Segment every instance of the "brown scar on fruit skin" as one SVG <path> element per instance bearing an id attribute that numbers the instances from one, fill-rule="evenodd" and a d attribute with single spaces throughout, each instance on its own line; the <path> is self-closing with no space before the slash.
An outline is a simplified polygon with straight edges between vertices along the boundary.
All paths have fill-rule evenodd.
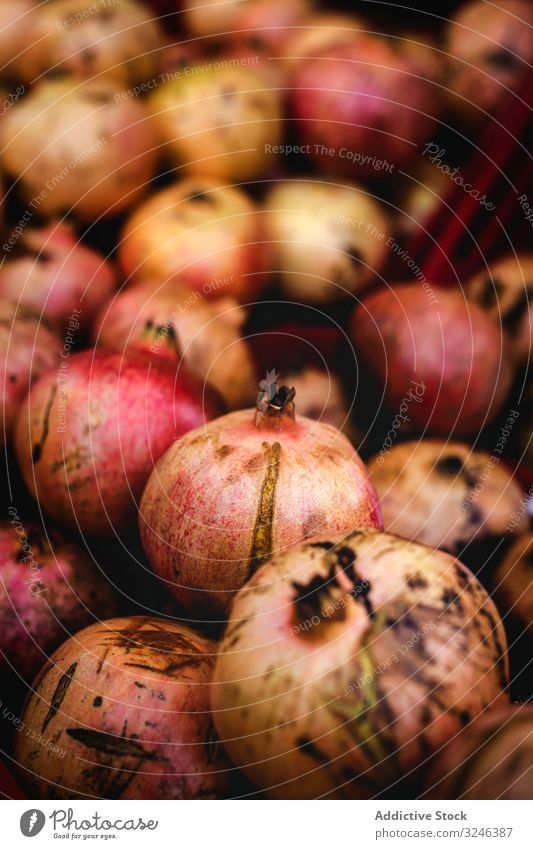
<path id="1" fill-rule="evenodd" d="M 48 436 L 49 430 L 49 420 L 53 403 L 57 392 L 57 384 L 53 384 L 47 400 L 44 412 L 41 435 L 40 439 L 32 447 L 32 463 L 38 463 L 41 458 L 44 445 Z"/>
<path id="2" fill-rule="evenodd" d="M 248 578 L 252 576 L 259 566 L 269 558 L 272 550 L 272 529 L 276 486 L 278 478 L 281 453 L 281 446 L 278 441 L 270 445 L 264 441 L 263 448 L 268 459 L 267 469 L 261 489 L 256 519 L 253 531 Z"/>
<path id="3" fill-rule="evenodd" d="M 74 662 L 60 678 L 53 693 L 48 711 L 41 727 L 41 733 L 44 732 L 49 723 L 57 713 L 64 699 L 68 689 L 73 679 L 77 666 L 77 662 Z"/>

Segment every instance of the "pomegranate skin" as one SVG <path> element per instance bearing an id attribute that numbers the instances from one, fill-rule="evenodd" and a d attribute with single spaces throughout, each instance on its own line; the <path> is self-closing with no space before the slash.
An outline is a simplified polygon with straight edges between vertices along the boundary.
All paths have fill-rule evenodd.
<path id="1" fill-rule="evenodd" d="M 28 685 L 51 653 L 70 635 L 93 622 L 113 615 L 116 611 L 116 602 L 110 585 L 84 550 L 66 539 L 56 530 L 44 532 L 37 524 L 18 519 L 14 508 L 10 508 L 11 520 L 0 521 L 0 670 L 12 667 L 24 678 Z"/>
<path id="2" fill-rule="evenodd" d="M 0 447 L 10 441 L 18 412 L 32 382 L 58 362 L 61 343 L 59 336 L 42 322 L 37 314 L 12 302 L 1 299 L 0 304 L 0 390 L 2 421 L 0 431 Z"/>
<path id="3" fill-rule="evenodd" d="M 381 520 L 377 499 L 362 462 L 349 442 L 336 428 L 299 416 L 272 422 L 265 418 L 256 424 L 256 411 L 248 409 L 226 415 L 176 441 L 163 456 L 150 477 L 142 498 L 140 524 L 142 544 L 154 570 L 184 607 L 190 612 L 225 616 L 232 597 L 266 558 L 318 533 L 336 532 L 362 526 L 379 527 Z"/>
<path id="4" fill-rule="evenodd" d="M 475 434 L 498 414 L 511 387 L 513 371 L 507 348 L 507 343 L 500 330 L 486 313 L 475 304 L 465 301 L 461 291 L 434 287 L 431 291 L 431 300 L 421 284 L 408 284 L 380 290 L 369 295 L 355 310 L 351 326 L 352 337 L 357 354 L 384 393 L 386 402 L 391 410 L 397 410 L 416 381 L 418 399 L 409 404 L 408 416 L 415 426 L 442 436 Z"/>
<path id="5" fill-rule="evenodd" d="M 138 500 L 155 462 L 175 438 L 217 414 L 220 408 L 209 393 L 202 399 L 202 385 L 186 374 L 162 363 L 158 366 L 145 357 L 125 356 L 112 352 L 88 350 L 71 357 L 63 374 L 48 372 L 35 384 L 20 412 L 17 424 L 16 445 L 17 456 L 24 479 L 31 492 L 51 517 L 68 526 L 78 527 L 85 533 L 97 536 L 112 536 L 115 531 L 123 532 L 134 523 Z"/>
<path id="6" fill-rule="evenodd" d="M 326 57 L 315 56 L 297 68 L 293 79 L 292 112 L 302 144 L 310 144 L 310 156 L 327 172 L 359 176 L 379 176 L 380 171 L 375 169 L 375 161 L 384 160 L 395 168 L 403 167 L 418 154 L 418 145 L 430 138 L 435 122 L 436 99 L 433 87 L 418 76 L 418 69 L 406 56 L 402 56 L 381 39 L 359 36 L 352 43 L 335 45 L 328 49 Z M 367 158 L 355 161 L 349 158 L 351 152 Z"/>
<path id="7" fill-rule="evenodd" d="M 502 692 L 508 681 L 505 634 L 495 607 L 483 588 L 466 567 L 447 554 L 371 529 L 309 541 L 266 563 L 234 599 L 228 628 L 220 644 L 211 693 L 213 718 L 218 734 L 230 757 L 258 787 L 274 798 L 371 798 L 389 786 L 391 793 L 399 780 L 423 764 L 429 754 L 490 706 L 505 701 Z"/>
<path id="8" fill-rule="evenodd" d="M 27 729 L 32 729 L 55 745 L 47 746 L 28 733 L 17 734 L 15 754 L 21 774 L 35 798 L 60 798 L 147 799 L 207 799 L 224 797 L 232 768 L 214 737 L 209 715 L 209 685 L 217 645 L 179 622 L 139 616 L 107 620 L 86 628 L 64 643 L 40 672 L 26 705 L 22 718 Z"/>
<path id="9" fill-rule="evenodd" d="M 115 287 L 115 275 L 109 264 L 95 251 L 79 241 L 71 227 L 61 223 L 55 223 L 39 229 L 25 229 L 17 244 L 17 256 L 6 261 L 0 270 L 0 296 L 19 302 L 55 324 L 64 332 L 64 323 L 74 309 L 79 311 L 78 322 L 83 329 L 90 324 L 103 299 L 108 298 Z"/>

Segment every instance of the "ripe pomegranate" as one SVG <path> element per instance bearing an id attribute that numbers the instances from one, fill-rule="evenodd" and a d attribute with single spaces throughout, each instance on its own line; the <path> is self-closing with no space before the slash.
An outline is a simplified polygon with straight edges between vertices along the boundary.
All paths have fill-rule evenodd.
<path id="1" fill-rule="evenodd" d="M 365 34 L 368 24 L 362 19 L 353 15 L 336 12 L 315 11 L 300 20 L 297 26 L 291 27 L 281 45 L 283 59 L 288 68 L 293 68 L 307 61 L 313 56 L 327 56 L 332 48 L 339 44 L 353 43 L 355 38 Z"/>
<path id="2" fill-rule="evenodd" d="M 358 36 L 350 43 L 338 44 L 327 50 L 327 57 L 316 56 L 296 68 L 293 82 L 292 115 L 296 122 L 301 143 L 309 145 L 309 154 L 325 171 L 350 175 L 379 176 L 380 172 L 403 167 L 418 154 L 418 146 L 432 135 L 438 103 L 434 87 L 420 76 L 417 66 L 407 57 L 394 50 L 385 40 L 370 36 Z"/>
<path id="3" fill-rule="evenodd" d="M 156 365 L 146 357 L 125 356 L 112 352 L 88 350 L 62 361 L 60 370 L 45 373 L 34 386 L 20 412 L 17 425 L 16 444 L 17 456 L 27 486 L 48 514 L 58 521 L 92 535 L 109 536 L 126 529 L 134 521 L 138 500 L 155 462 L 176 437 L 180 436 L 218 413 L 220 408 L 209 395 L 202 399 L 202 386 L 183 372 L 163 363 Z"/>
<path id="4" fill-rule="evenodd" d="M 224 616 L 233 596 L 267 558 L 319 532 L 335 532 L 363 526 L 377 526 L 381 523 L 377 500 L 364 466 L 351 444 L 335 427 L 294 415 L 293 390 L 278 388 L 269 375 L 262 385 L 257 410 L 244 410 L 228 414 L 176 441 L 159 461 L 146 486 L 141 503 L 141 539 L 150 564 L 187 611 Z"/>
<path id="5" fill-rule="evenodd" d="M 153 280 L 138 283 L 123 290 L 102 308 L 95 325 L 93 336 L 95 343 L 115 351 L 136 350 L 158 359 L 162 358 L 175 364 L 183 363 L 189 372 L 216 389 L 230 409 L 240 408 L 252 402 L 255 395 L 255 370 L 250 350 L 239 334 L 246 315 L 244 309 L 231 297 L 208 301 L 198 293 L 173 285 L 165 285 Z"/>
<path id="6" fill-rule="evenodd" d="M 361 187 L 349 184 L 339 185 L 303 179 L 277 183 L 266 198 L 266 230 L 272 243 L 273 267 L 279 274 L 284 292 L 293 299 L 307 303 L 323 304 L 358 292 L 370 283 L 387 252 L 386 241 L 390 234 L 389 221 L 383 208 Z"/>
<path id="7" fill-rule="evenodd" d="M 331 425 L 341 431 L 355 446 L 358 441 L 358 433 L 351 419 L 351 415 L 353 404 L 349 399 L 339 375 L 313 366 L 307 366 L 300 369 L 281 372 L 280 379 L 282 384 L 294 387 L 298 402 L 298 410 L 300 415 Z"/>
<path id="8" fill-rule="evenodd" d="M 518 625 L 520 630 L 529 633 L 533 638 L 533 584 L 532 580 L 533 564 L 533 533 L 526 533 L 517 539 L 496 571 L 493 578 L 494 596 L 499 610 L 509 616 L 509 619 Z M 517 511 L 520 521 L 518 533 L 528 527 L 528 517 Z"/>
<path id="9" fill-rule="evenodd" d="M 510 255 L 499 260 L 472 278 L 465 286 L 466 295 L 489 312 L 509 334 L 511 354 L 518 364 L 526 364 L 532 359 L 533 291 L 533 254 L 522 254 L 517 257 Z"/>
<path id="10" fill-rule="evenodd" d="M 138 99 L 123 97 L 111 80 L 102 79 L 78 83 L 72 77 L 42 81 L 4 115 L 0 136 L 5 171 L 18 180 L 31 213 L 49 216 L 70 211 L 81 219 L 93 221 L 96 217 L 115 215 L 130 205 L 145 188 L 153 173 L 158 152 L 156 146 L 153 125 L 144 106 Z"/>
<path id="11" fill-rule="evenodd" d="M 34 310 L 50 322 L 57 325 L 64 334 L 65 324 L 73 310 L 80 312 L 76 320 L 83 329 L 90 325 L 103 300 L 109 298 L 115 287 L 115 275 L 109 263 L 93 249 L 83 244 L 76 236 L 74 229 L 66 224 L 56 222 L 39 228 L 26 228 L 18 240 L 12 258 L 8 257 L 0 269 L 0 296 L 20 303 Z"/>
<path id="12" fill-rule="evenodd" d="M 357 354 L 384 396 L 391 411 L 399 408 L 413 380 L 424 386 L 419 402 L 410 404 L 409 415 L 414 425 L 444 435 L 474 434 L 498 414 L 510 389 L 513 373 L 505 339 L 490 317 L 477 305 L 467 301 L 458 289 L 432 288 L 427 281 L 383 289 L 371 294 L 356 308 L 352 321 L 352 336 Z"/>
<path id="13" fill-rule="evenodd" d="M 446 90 L 448 97 L 448 105 L 463 125 L 473 129 L 495 113 L 512 91 L 516 92 L 526 77 L 533 59 L 533 10 L 528 0 L 508 0 L 504 5 L 488 4 L 481 0 L 472 0 L 461 6 L 445 30 L 445 46 L 447 62 Z"/>
<path id="14" fill-rule="evenodd" d="M 218 35 L 227 35 L 235 29 L 242 13 L 243 5 L 242 0 L 214 0 L 207 5 L 203 0 L 183 0 L 181 15 L 185 29 L 192 35 L 203 37 Z"/>
<path id="15" fill-rule="evenodd" d="M 283 52 L 285 43 L 295 30 L 311 13 L 312 9 L 311 0 L 293 0 L 289 3 L 284 0 L 254 0 L 241 5 L 241 9 L 233 24 L 231 36 L 231 42 L 248 46 L 251 50 L 258 51 L 266 56 L 273 57 Z"/>
<path id="16" fill-rule="evenodd" d="M 150 98 L 150 105 L 158 137 L 172 161 L 188 174 L 231 181 L 238 181 L 260 176 L 274 161 L 272 147 L 279 145 L 281 138 L 281 106 L 280 97 L 268 74 L 245 57 L 228 56 L 207 61 L 186 68 L 175 78 L 156 88 Z"/>
<path id="17" fill-rule="evenodd" d="M 116 604 L 111 587 L 83 549 L 67 540 L 55 530 L 45 532 L 34 522 L 27 522 L 19 517 L 16 508 L 9 507 L 10 520 L 0 520 L 0 671 L 12 667 L 30 684 L 38 670 L 63 640 L 88 624 L 113 615 L 116 610 Z"/>
<path id="18" fill-rule="evenodd" d="M 139 206 L 126 223 L 120 243 L 119 253 L 122 266 L 126 274 L 139 278 L 172 279 L 207 297 L 214 297 L 231 295 L 244 302 L 254 300 L 266 283 L 265 273 L 269 260 L 264 239 L 262 214 L 251 200 L 238 188 L 221 185 L 209 179 L 184 180 L 154 194 Z"/>
<path id="19" fill-rule="evenodd" d="M 28 732 L 17 734 L 15 756 L 21 774 L 35 798 L 60 798 L 145 799 L 203 799 L 224 797 L 232 768 L 215 738 L 209 716 L 209 689 L 216 644 L 180 623 L 165 619 L 136 616 L 104 621 L 86 628 L 64 643 L 54 654 L 37 678 L 22 717 Z"/>
<path id="20" fill-rule="evenodd" d="M 220 737 L 231 758 L 268 796 L 282 798 L 369 798 L 388 787 L 392 789 L 401 778 L 417 768 L 432 752 L 501 696 L 508 679 L 504 630 L 492 601 L 467 568 L 447 554 L 369 529 L 320 538 L 296 547 L 265 564 L 235 598 L 228 627 L 220 645 L 211 694 L 213 718 Z"/>
<path id="21" fill-rule="evenodd" d="M 41 321 L 38 315 L 29 310 L 14 303 L 0 299 L 0 388 L 2 423 L 0 431 L 0 448 L 10 441 L 16 417 L 32 382 L 45 371 L 52 368 L 59 358 L 61 343 L 59 337 Z"/>
<path id="22" fill-rule="evenodd" d="M 521 507 L 522 494 L 521 489 L 507 469 L 501 464 L 499 455 L 476 450 L 465 444 L 451 441 L 428 440 L 404 442 L 390 447 L 386 446 L 368 464 L 370 475 L 379 497 L 385 530 L 405 538 L 443 549 L 465 560 L 467 551 L 478 552 L 510 534 L 511 515 Z M 528 527 L 525 515 L 519 523 L 520 529 Z"/>
<path id="23" fill-rule="evenodd" d="M 426 788 L 423 798 L 436 799 L 486 800 L 491 799 L 529 800 L 531 796 L 531 764 L 533 757 L 533 706 L 522 705 L 518 707 L 511 706 L 490 712 L 463 730 L 459 736 L 451 739 L 428 774 L 425 784 Z"/>

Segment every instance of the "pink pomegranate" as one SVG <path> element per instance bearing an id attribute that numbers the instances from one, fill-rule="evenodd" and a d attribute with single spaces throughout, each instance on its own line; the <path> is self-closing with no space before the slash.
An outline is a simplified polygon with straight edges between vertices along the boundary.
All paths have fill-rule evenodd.
<path id="1" fill-rule="evenodd" d="M 177 621 L 138 616 L 107 620 L 86 628 L 67 641 L 56 651 L 35 682 L 21 718 L 29 732 L 17 734 L 15 756 L 21 774 L 34 798 L 57 798 L 122 799 L 210 799 L 223 797 L 227 791 L 232 768 L 214 734 L 209 715 L 209 688 L 217 645 Z"/>
<path id="2" fill-rule="evenodd" d="M 223 297 L 210 301 L 174 284 L 164 285 L 156 281 L 142 281 L 123 290 L 104 306 L 96 322 L 93 337 L 96 344 L 116 351 L 134 350 L 178 364 L 183 363 L 190 373 L 215 388 L 223 398 L 229 409 L 241 408 L 252 402 L 256 392 L 255 370 L 250 350 L 239 334 L 246 315 L 245 311 L 233 297 Z"/>
<path id="3" fill-rule="evenodd" d="M 70 542 L 55 530 L 45 532 L 42 527 L 19 517 L 16 507 L 9 507 L 9 520 L 0 521 L 0 669 L 14 668 L 30 685 L 34 676 L 50 655 L 66 638 L 85 626 L 115 613 L 116 604 L 111 587 L 94 562 L 82 548 Z"/>
<path id="4" fill-rule="evenodd" d="M 79 83 L 73 78 L 67 77 L 42 81 L 10 109 L 3 118 L 0 136 L 3 152 L 3 162 L 6 172 L 16 179 L 32 213 L 48 216 L 69 212 L 84 220 L 92 221 L 100 216 L 116 215 L 129 206 L 146 188 L 153 174 L 158 153 L 152 122 L 141 100 L 119 93 L 114 82 L 105 78 Z"/>
<path id="5" fill-rule="evenodd" d="M 250 49 L 271 57 L 279 55 L 283 50 L 283 46 L 299 24 L 303 23 L 307 16 L 311 15 L 312 7 L 312 0 L 293 0 L 289 3 L 284 0 L 254 0 L 241 5 L 241 9 L 233 24 L 232 32 L 230 37 L 232 43 L 247 45 Z"/>
<path id="6" fill-rule="evenodd" d="M 254 301 L 267 282 L 265 274 L 269 261 L 263 233 L 264 223 L 262 213 L 240 188 L 222 185 L 212 180 L 203 178 L 191 178 L 177 183 L 154 194 L 140 205 L 126 223 L 120 243 L 119 254 L 122 266 L 126 274 L 142 279 L 151 277 L 164 281 L 172 279 L 207 297 L 217 297 L 231 295 L 244 302 Z"/>
<path id="7" fill-rule="evenodd" d="M 9 301 L 0 299 L 0 390 L 2 421 L 0 433 L 0 447 L 10 440 L 16 417 L 32 382 L 44 372 L 52 368 L 59 359 L 61 344 L 59 336 L 42 322 L 38 315 L 24 307 L 19 306 Z"/>
<path id="8" fill-rule="evenodd" d="M 335 427 L 294 415 L 294 391 L 271 382 L 271 375 L 262 383 L 257 410 L 243 410 L 226 415 L 176 441 L 159 461 L 147 484 L 142 498 L 140 524 L 143 546 L 153 568 L 184 607 L 198 614 L 225 614 L 233 596 L 267 558 L 317 533 L 346 531 L 355 527 L 378 526 L 381 520 L 376 496 L 363 464 L 348 440 Z"/>
<path id="9" fill-rule="evenodd" d="M 419 428 L 429 428 L 430 432 L 447 436 L 454 434 L 475 434 L 498 414 L 510 389 L 513 372 L 506 341 L 498 327 L 480 307 L 467 301 L 460 290 L 433 287 L 427 281 L 382 289 L 367 296 L 355 311 L 352 321 L 352 336 L 358 358 L 374 380 L 391 410 L 398 410 L 410 388 L 416 383 L 417 402 L 409 404 L 409 416 L 412 423 Z"/>
<path id="10" fill-rule="evenodd" d="M 23 304 L 56 325 L 64 334 L 66 321 L 75 309 L 76 319 L 81 328 L 89 326 L 103 301 L 110 296 L 115 287 L 115 276 L 111 266 L 101 255 L 78 240 L 71 226 L 57 222 L 40 228 L 25 228 L 16 245 L 16 253 L 12 258 L 8 257 L 0 269 L 0 296 Z"/>
<path id="11" fill-rule="evenodd" d="M 307 15 L 287 31 L 286 36 L 281 45 L 281 50 L 286 67 L 290 69 L 306 62 L 313 56 L 328 56 L 330 50 L 338 44 L 353 43 L 355 38 L 365 34 L 366 30 L 372 27 L 361 18 L 338 12 L 316 11 Z"/>
<path id="12" fill-rule="evenodd" d="M 296 68 L 293 82 L 292 115 L 296 122 L 301 143 L 308 145 L 310 155 L 324 171 L 345 174 L 357 179 L 357 175 L 378 175 L 386 167 L 388 173 L 404 166 L 417 155 L 421 143 L 432 137 L 438 103 L 433 86 L 419 75 L 418 69 L 407 56 L 402 56 L 384 40 L 370 36 L 358 36 L 350 43 L 336 45 L 327 50 L 327 57 L 316 56 Z"/>
<path id="13" fill-rule="evenodd" d="M 58 521 L 92 535 L 107 536 L 126 530 L 135 520 L 138 500 L 154 464 L 174 439 L 213 417 L 221 409 L 209 394 L 202 393 L 202 385 L 184 372 L 163 363 L 157 365 L 142 356 L 124 356 L 111 352 L 87 350 L 61 362 L 59 369 L 48 372 L 35 384 L 20 412 L 17 425 L 16 444 L 17 455 L 26 484 L 47 513 Z"/>
<path id="14" fill-rule="evenodd" d="M 218 654 L 211 700 L 214 723 L 231 758 L 266 795 L 279 798 L 370 798 L 388 788 L 393 795 L 398 781 L 419 767 L 430 754 L 491 705 L 504 700 L 502 692 L 507 684 L 506 642 L 502 623 L 490 598 L 468 569 L 450 555 L 370 529 L 322 537 L 294 548 L 265 564 L 236 596 Z"/>

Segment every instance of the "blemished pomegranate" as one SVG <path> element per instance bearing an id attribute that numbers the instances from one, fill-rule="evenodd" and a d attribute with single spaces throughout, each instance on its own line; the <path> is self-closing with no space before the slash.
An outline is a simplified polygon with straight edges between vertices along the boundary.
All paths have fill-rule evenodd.
<path id="1" fill-rule="evenodd" d="M 88 349 L 62 361 L 59 368 L 45 374 L 34 385 L 20 412 L 17 423 L 16 448 L 19 464 L 27 486 L 48 514 L 59 522 L 95 536 L 111 536 L 134 526 L 138 500 L 155 463 L 175 438 L 198 426 L 220 412 L 220 405 L 207 388 L 180 369 L 164 363 L 156 364 L 146 357 Z"/>
<path id="2" fill-rule="evenodd" d="M 369 473 L 380 500 L 384 529 L 399 536 L 448 551 L 465 560 L 467 550 L 480 551 L 510 535 L 512 515 L 520 509 L 523 496 L 522 491 L 512 474 L 500 460 L 499 454 L 476 450 L 467 444 L 440 440 L 406 441 L 391 447 L 385 446 L 368 464 Z M 527 517 L 523 514 L 515 529 L 518 533 L 528 527 Z M 510 420 L 511 428 L 517 416 Z M 504 444 L 508 437 L 502 436 Z"/>
<path id="3" fill-rule="evenodd" d="M 122 234 L 119 250 L 120 261 L 126 274 L 137 279 L 154 278 L 162 281 L 175 280 L 203 296 L 212 298 L 231 295 L 244 302 L 254 301 L 267 282 L 265 273 L 269 265 L 268 246 L 264 241 L 264 223 L 263 214 L 252 200 L 239 188 L 220 184 L 210 179 L 190 178 L 179 182 L 154 194 L 137 208 L 128 220 Z"/>
<path id="4" fill-rule="evenodd" d="M 103 300 L 111 296 L 116 284 L 114 270 L 105 258 L 78 239 L 73 228 L 66 224 L 57 222 L 38 228 L 27 227 L 18 239 L 12 259 L 9 254 L 0 269 L 0 296 L 22 304 L 57 326 L 64 334 L 66 321 L 75 309 L 76 319 L 81 328 L 89 327 Z"/>
<path id="5" fill-rule="evenodd" d="M 266 200 L 266 230 L 271 243 L 273 269 L 279 276 L 284 292 L 291 298 L 305 303 L 322 304 L 341 299 L 360 291 L 372 281 L 387 252 L 386 242 L 390 234 L 390 226 L 386 211 L 364 188 L 351 184 L 322 183 L 316 180 L 301 179 L 278 183 L 268 194 Z"/>
<path id="6" fill-rule="evenodd" d="M 41 320 L 38 314 L 7 300 L 0 299 L 0 392 L 2 420 L 0 430 L 0 446 L 10 442 L 17 414 L 32 382 L 44 372 L 52 368 L 59 359 L 61 344 L 59 336 Z"/>
<path id="7" fill-rule="evenodd" d="M 417 155 L 421 143 L 431 137 L 439 102 L 433 85 L 420 76 L 417 66 L 407 57 L 394 50 L 385 40 L 370 36 L 358 36 L 350 43 L 335 45 L 326 51 L 326 56 L 315 56 L 297 67 L 294 74 L 291 113 L 296 122 L 300 143 L 309 146 L 309 155 L 325 172 L 346 174 L 352 178 L 379 176 L 404 166 Z"/>
<path id="8" fill-rule="evenodd" d="M 38 674 L 21 719 L 28 731 L 17 734 L 15 756 L 21 776 L 36 798 L 60 798 L 123 799 L 211 799 L 225 796 L 232 768 L 214 734 L 209 715 L 209 688 L 217 645 L 181 623 L 165 619 L 137 616 L 113 619 L 94 624 L 67 640 Z"/>
<path id="9" fill-rule="evenodd" d="M 500 800 L 526 800 L 531 798 L 531 764 L 533 760 L 533 707 L 524 704 L 519 706 L 510 706 L 489 712 L 451 740 L 441 753 L 427 776 L 423 799 Z"/>
<path id="10" fill-rule="evenodd" d="M 445 29 L 444 40 L 445 55 L 447 67 L 445 91 L 449 108 L 465 127 L 472 128 L 478 126 L 495 114 L 501 105 L 517 91 L 528 73 L 533 57 L 533 10 L 528 0 L 509 0 L 503 5 L 488 4 L 480 0 L 471 0 L 460 7 Z"/>
<path id="11" fill-rule="evenodd" d="M 378 527 L 381 520 L 375 493 L 363 464 L 348 440 L 335 427 L 294 415 L 294 391 L 277 385 L 269 374 L 262 384 L 257 407 L 228 414 L 176 441 L 156 465 L 142 497 L 140 522 L 142 545 L 155 572 L 186 609 L 199 615 L 224 615 L 233 596 L 267 558 L 313 535 L 367 526 Z"/>
<path id="12" fill-rule="evenodd" d="M 351 330 L 356 353 L 392 411 L 398 410 L 414 380 L 422 387 L 418 402 L 409 404 L 409 416 L 414 426 L 442 436 L 475 434 L 499 413 L 511 387 L 513 371 L 506 338 L 491 318 L 477 305 L 466 300 L 460 289 L 436 287 L 426 281 L 384 288 L 368 295 L 356 309 L 353 316 Z"/>
<path id="13" fill-rule="evenodd" d="M 178 76 L 158 87 L 150 97 L 150 106 L 158 138 L 171 160 L 187 174 L 232 181 L 246 180 L 259 176 L 276 161 L 272 149 L 280 144 L 282 127 L 281 100 L 269 74 L 264 72 L 252 57 L 221 56 L 184 69 Z"/>
<path id="14" fill-rule="evenodd" d="M 12 668 L 30 685 L 35 675 L 56 648 L 67 638 L 89 624 L 111 616 L 116 612 L 117 606 L 111 586 L 91 558 L 82 548 L 66 539 L 58 531 L 46 529 L 19 516 L 16 508 L 9 507 L 9 518 L 0 521 L 0 671 Z"/>
<path id="15" fill-rule="evenodd" d="M 493 602 L 468 569 L 449 555 L 372 529 L 321 537 L 279 555 L 264 565 L 235 597 L 214 672 L 211 703 L 214 723 L 230 757 L 267 796 L 282 798 L 369 798 L 388 788 L 392 794 L 398 781 L 418 768 L 432 752 L 491 705 L 502 700 L 508 677 L 504 630 Z"/>
<path id="16" fill-rule="evenodd" d="M 12 107 L 3 118 L 0 136 L 4 169 L 12 177 L 18 180 L 21 191 L 32 213 L 48 216 L 70 212 L 81 219 L 93 221 L 100 216 L 116 215 L 131 205 L 146 188 L 154 172 L 158 151 L 151 119 L 142 101 L 117 90 L 116 83 L 104 78 L 87 81 L 81 84 L 71 77 L 43 80 Z"/>
<path id="17" fill-rule="evenodd" d="M 509 621 L 515 623 L 520 631 L 526 632 L 533 638 L 533 533 L 524 533 L 523 537 L 519 536 L 506 554 L 493 576 L 494 597 L 500 611 L 508 617 Z M 523 510 L 516 510 L 516 516 L 517 524 L 515 528 L 516 533 L 527 529 L 529 524 L 528 519 Z M 513 518 L 510 525 L 514 525 Z"/>
<path id="18" fill-rule="evenodd" d="M 29 82 L 50 71 L 71 74 L 79 79 L 91 79 L 106 75 L 125 87 L 131 84 L 150 80 L 158 72 L 162 34 L 157 18 L 147 4 L 129 0 L 109 2 L 96 2 L 89 0 L 56 0 L 52 3 L 41 3 L 31 19 L 31 43 L 21 63 L 22 79 Z"/>
<path id="19" fill-rule="evenodd" d="M 465 289 L 467 296 L 477 303 L 490 314 L 508 332 L 511 354 L 518 364 L 527 364 L 533 357 L 532 343 L 533 337 L 533 254 L 519 254 L 518 256 L 510 255 L 490 264 L 488 268 L 476 275 L 467 282 Z"/>
<path id="20" fill-rule="evenodd" d="M 255 369 L 250 350 L 239 334 L 247 313 L 234 298 L 224 297 L 208 301 L 200 293 L 196 294 L 176 284 L 162 284 L 158 281 L 142 281 L 123 290 L 102 308 L 95 324 L 93 335 L 95 344 L 117 351 L 136 350 L 158 359 L 162 358 L 176 364 L 183 363 L 190 373 L 215 388 L 223 398 L 229 409 L 241 408 L 252 403 L 256 393 Z"/>

